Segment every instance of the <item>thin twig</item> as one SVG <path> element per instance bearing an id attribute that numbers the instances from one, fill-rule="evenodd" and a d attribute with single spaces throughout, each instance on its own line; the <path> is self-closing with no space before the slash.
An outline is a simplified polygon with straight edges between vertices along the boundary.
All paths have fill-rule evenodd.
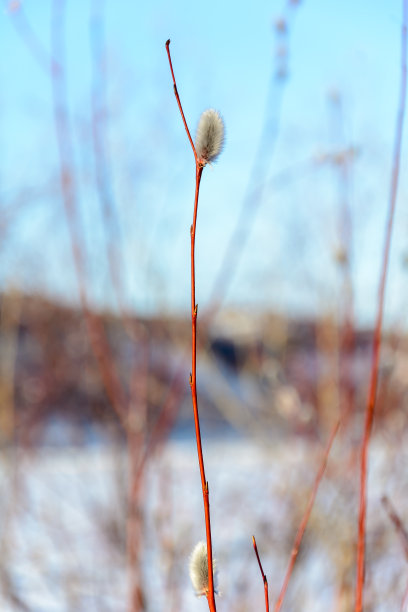
<path id="1" fill-rule="evenodd" d="M 92 78 L 91 97 L 92 138 L 96 191 L 102 214 L 103 229 L 106 242 L 107 259 L 110 276 L 121 318 L 126 329 L 128 325 L 126 321 L 123 281 L 121 272 L 123 265 L 119 258 L 121 239 L 117 210 L 112 183 L 112 173 L 106 135 L 108 115 L 107 104 L 107 73 L 105 53 L 105 25 L 104 14 L 105 6 L 103 0 L 93 0 L 91 7 L 91 14 L 89 24 L 89 32 L 91 55 L 91 74 Z"/>
<path id="2" fill-rule="evenodd" d="M 398 515 L 395 509 L 391 503 L 388 497 L 384 495 L 381 499 L 381 501 L 390 519 L 394 526 L 397 533 L 400 538 L 404 552 L 405 559 L 408 561 L 408 533 L 401 519 Z M 400 608 L 400 612 L 406 612 L 407 608 L 408 600 L 408 583 L 405 589 Z"/>
<path id="3" fill-rule="evenodd" d="M 365 423 L 361 449 L 360 480 L 360 493 L 358 527 L 357 560 L 356 596 L 355 605 L 355 612 L 363 612 L 363 594 L 365 575 L 365 544 L 367 500 L 367 476 L 368 450 L 373 423 L 377 389 L 385 292 L 394 216 L 395 212 L 399 178 L 400 162 L 403 129 L 405 112 L 407 77 L 406 55 L 407 49 L 408 0 L 403 0 L 403 19 L 401 41 L 401 70 L 399 103 L 396 127 L 388 216 L 383 256 L 383 260 L 378 297 L 378 309 L 374 333 L 370 382 L 365 415 Z"/>
<path id="4" fill-rule="evenodd" d="M 408 563 L 408 533 L 402 521 L 398 515 L 395 509 L 387 496 L 382 496 L 381 501 L 390 519 L 394 526 L 396 531 L 400 538 L 403 548 L 405 557 Z"/>
<path id="5" fill-rule="evenodd" d="M 408 583 L 407 585 L 404 594 L 401 604 L 400 612 L 406 612 L 408 608 Z"/>
<path id="6" fill-rule="evenodd" d="M 186 132 L 192 148 L 196 163 L 197 165 L 197 155 L 195 147 L 185 118 L 181 103 L 178 92 L 174 73 L 171 59 L 169 45 L 170 47 L 170 38 L 166 42 L 166 49 L 168 57 L 171 73 L 173 81 L 174 92 L 182 118 Z"/>
<path id="7" fill-rule="evenodd" d="M 267 578 L 263 570 L 256 543 L 255 536 L 252 536 L 253 544 L 254 549 L 260 570 L 264 585 L 265 603 L 265 608 L 266 612 L 269 612 L 269 602 L 268 583 Z"/>
<path id="8" fill-rule="evenodd" d="M 354 354 L 355 344 L 355 316 L 353 282 L 353 221 L 351 211 L 350 192 L 354 153 L 353 147 L 347 146 L 347 141 L 345 136 L 343 107 L 341 95 L 332 99 L 333 119 L 333 130 L 335 135 L 334 144 L 340 148 L 340 154 L 332 159 L 333 166 L 338 176 L 339 202 L 339 244 L 341 251 L 341 256 L 338 260 L 339 268 L 342 278 L 341 294 L 342 298 L 340 306 L 341 310 L 339 363 L 340 376 L 339 381 L 340 407 L 343 426 L 348 421 L 353 413 L 355 402 L 355 389 L 352 383 L 352 361 L 349 357 Z"/>
<path id="9" fill-rule="evenodd" d="M 63 23 L 65 4 L 62 0 L 54 0 L 53 5 L 51 52 L 49 55 L 24 14 L 21 5 L 11 12 L 12 22 L 23 41 L 41 67 L 50 74 L 52 84 L 54 119 L 59 155 L 59 166 L 61 192 L 69 228 L 74 264 L 79 287 L 79 294 L 92 350 L 95 356 L 108 397 L 125 430 L 127 426 L 126 402 L 125 395 L 114 367 L 110 349 L 101 320 L 94 314 L 89 306 L 84 278 L 84 268 L 83 255 L 79 237 L 77 201 L 77 192 L 72 164 L 72 146 L 67 107 L 67 86 L 65 74 Z"/>
<path id="10" fill-rule="evenodd" d="M 224 251 L 219 268 L 213 281 L 209 303 L 211 311 L 204 316 L 215 316 L 225 299 L 241 260 L 247 244 L 259 210 L 268 190 L 268 178 L 270 167 L 278 137 L 284 97 L 287 80 L 286 68 L 282 66 L 282 73 L 274 60 L 271 70 L 262 127 L 254 158 L 235 225 Z M 296 3 L 288 2 L 283 20 L 285 27 L 284 31 L 278 31 L 277 47 L 282 48 L 290 44 L 286 39 L 296 16 Z M 285 42 L 281 41 L 284 34 Z"/>
<path id="11" fill-rule="evenodd" d="M 126 395 L 115 367 L 111 351 L 101 319 L 93 313 L 89 305 L 85 277 L 85 265 L 79 223 L 78 197 L 75 173 L 73 166 L 73 146 L 68 114 L 67 95 L 67 83 L 65 71 L 65 41 L 64 36 L 65 0 L 54 0 L 53 7 L 51 30 L 52 40 L 51 39 L 52 57 L 57 59 L 58 70 L 51 69 L 51 74 L 55 127 L 59 156 L 61 195 L 68 224 L 75 269 L 78 282 L 80 302 L 83 310 L 91 347 L 97 361 L 108 397 L 125 430 L 127 426 L 127 406 Z"/>
<path id="12" fill-rule="evenodd" d="M 169 48 L 170 40 L 166 41 L 166 49 L 173 81 L 174 91 L 184 126 L 192 148 L 195 160 L 196 170 L 196 182 L 194 204 L 193 222 L 190 229 L 191 247 L 191 310 L 192 332 L 192 370 L 190 376 L 190 383 L 193 407 L 197 450 L 202 489 L 205 518 L 207 548 L 208 570 L 208 584 L 207 601 L 211 612 L 216 612 L 214 589 L 212 546 L 208 482 L 206 481 L 202 448 L 199 417 L 197 397 L 196 370 L 197 336 L 197 318 L 198 306 L 195 301 L 195 241 L 198 205 L 199 191 L 203 168 L 203 164 L 198 158 L 197 154 L 184 114 L 178 93 Z"/>
<path id="13" fill-rule="evenodd" d="M 340 421 L 337 421 L 332 431 L 326 448 L 323 456 L 323 460 L 315 479 L 314 485 L 303 517 L 297 532 L 292 550 L 290 559 L 284 580 L 282 588 L 274 609 L 274 612 L 279 612 L 282 606 L 283 601 L 299 550 L 302 539 L 312 510 L 319 486 L 325 471 L 329 454 L 340 425 Z"/>

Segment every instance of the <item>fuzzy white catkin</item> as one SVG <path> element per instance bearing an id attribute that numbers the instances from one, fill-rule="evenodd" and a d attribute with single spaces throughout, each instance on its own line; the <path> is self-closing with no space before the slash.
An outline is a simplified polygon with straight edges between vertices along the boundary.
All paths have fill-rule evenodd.
<path id="1" fill-rule="evenodd" d="M 208 590 L 208 581 L 209 583 L 208 570 L 207 547 L 204 542 L 200 541 L 195 547 L 190 558 L 189 571 L 192 584 L 197 596 L 207 595 Z M 213 561 L 214 587 L 216 587 L 216 563 L 214 559 Z"/>
<path id="2" fill-rule="evenodd" d="M 208 109 L 202 113 L 198 125 L 196 135 L 195 146 L 198 158 L 205 163 L 214 161 L 218 156 L 221 153 L 224 141 L 224 124 L 219 112 L 213 109 Z"/>

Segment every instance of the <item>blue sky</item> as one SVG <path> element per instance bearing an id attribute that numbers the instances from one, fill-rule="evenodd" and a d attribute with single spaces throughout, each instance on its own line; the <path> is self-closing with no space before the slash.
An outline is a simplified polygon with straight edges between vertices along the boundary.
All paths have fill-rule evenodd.
<path id="1" fill-rule="evenodd" d="M 89 293 L 94 302 L 115 305 L 106 253 L 105 235 L 94 177 L 90 100 L 94 71 L 89 20 L 97 5 L 104 27 L 103 42 L 107 112 L 104 127 L 108 165 L 107 179 L 113 196 L 114 222 L 109 230 L 118 259 L 125 302 L 137 311 L 187 311 L 189 304 L 189 233 L 194 185 L 194 163 L 175 102 L 164 44 L 169 37 L 176 78 L 189 127 L 194 132 L 200 113 L 208 107 L 216 107 L 225 118 L 227 137 L 225 149 L 215 167 L 205 169 L 200 200 L 197 245 L 197 294 L 199 303 L 207 306 L 226 246 L 235 226 L 253 168 L 267 185 L 256 203 L 256 213 L 245 218 L 250 230 L 233 257 L 234 273 L 228 285 L 225 305 L 308 313 L 337 308 L 342 299 L 341 275 L 334 256 L 341 242 L 339 207 L 345 193 L 352 220 L 352 274 L 358 319 L 365 323 L 373 319 L 388 197 L 399 83 L 401 2 L 284 2 L 220 3 L 155 2 L 149 3 L 68 1 L 66 8 L 67 81 L 82 234 L 81 243 L 86 255 Z M 10 3 L 5 3 L 0 18 L 1 61 L 0 66 L 0 187 L 2 216 L 12 215 L 2 242 L 0 277 L 5 287 L 15 284 L 71 300 L 78 294 L 68 231 L 58 185 L 58 159 L 49 73 L 13 24 L 19 9 L 10 15 Z M 406 276 L 402 262 L 408 250 L 405 204 L 408 190 L 404 152 L 387 305 L 390 320 L 400 320 L 406 308 Z M 20 4 L 45 56 L 50 56 L 51 1 L 29 0 Z M 356 151 L 346 182 L 326 156 L 352 147 Z M 286 24 L 287 35 L 278 32 L 276 23 Z M 275 77 L 285 67 L 286 79 Z"/>

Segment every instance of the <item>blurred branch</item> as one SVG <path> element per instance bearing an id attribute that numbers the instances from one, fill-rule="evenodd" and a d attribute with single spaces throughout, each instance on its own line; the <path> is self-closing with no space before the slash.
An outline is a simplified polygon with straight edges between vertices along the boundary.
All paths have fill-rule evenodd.
<path id="1" fill-rule="evenodd" d="M 350 192 L 351 176 L 356 153 L 355 148 L 347 145 L 344 127 L 344 115 L 341 95 L 338 93 L 331 96 L 332 126 L 335 144 L 340 150 L 330 161 L 338 179 L 339 207 L 338 219 L 339 231 L 339 244 L 336 250 L 335 257 L 342 280 L 342 284 L 340 292 L 340 323 L 339 372 L 339 382 L 340 406 L 343 426 L 354 412 L 355 398 L 355 392 L 354 385 L 350 382 L 352 378 L 352 364 L 351 357 L 354 353 L 355 345 L 355 322 L 353 276 L 353 218 L 351 212 Z"/>
<path id="2" fill-rule="evenodd" d="M 402 601 L 401 605 L 400 612 L 406 612 L 408 604 L 408 584 L 407 584 Z"/>
<path id="3" fill-rule="evenodd" d="M 51 69 L 53 71 L 60 69 L 58 63 L 54 57 L 50 55 L 34 31 L 26 17 L 20 1 L 10 1 L 6 2 L 8 14 L 11 16 L 11 20 L 17 32 L 32 55 L 42 68 L 47 72 Z"/>
<path id="4" fill-rule="evenodd" d="M 407 38 L 408 16 L 408 0 L 402 0 L 402 16 L 400 74 L 400 87 L 399 102 L 396 125 L 393 161 L 390 192 L 388 215 L 378 296 L 378 309 L 373 340 L 372 359 L 369 388 L 366 407 L 364 431 L 361 446 L 360 483 L 360 493 L 358 527 L 356 593 L 355 612 L 361 612 L 363 608 L 363 594 L 365 575 L 365 549 L 367 494 L 367 480 L 368 450 L 373 424 L 378 378 L 385 293 L 394 217 L 395 213 L 399 179 L 401 151 L 405 112 L 407 79 Z"/>
<path id="5" fill-rule="evenodd" d="M 276 21 L 275 30 L 277 38 L 276 49 L 276 54 L 271 71 L 265 109 L 264 120 L 258 144 L 236 223 L 226 247 L 216 276 L 213 283 L 208 309 L 211 316 L 219 310 L 230 286 L 237 269 L 266 190 L 266 186 L 271 163 L 279 131 L 279 125 L 285 87 L 287 80 L 288 36 L 290 21 L 294 19 L 296 5 L 288 0 L 287 5 L 287 15 Z"/>
<path id="6" fill-rule="evenodd" d="M 73 147 L 70 130 L 67 103 L 67 85 L 65 72 L 64 49 L 64 34 L 65 0 L 54 0 L 51 33 L 53 56 L 57 58 L 59 69 L 51 71 L 55 121 L 55 125 L 60 161 L 60 180 L 63 202 L 70 233 L 71 245 L 79 289 L 80 299 L 87 325 L 88 333 L 93 351 L 98 363 L 108 396 L 125 429 L 127 425 L 127 419 L 126 396 L 119 379 L 104 330 L 102 322 L 89 307 L 85 279 L 84 257 L 80 235 L 78 203 L 77 190 L 72 151 Z"/>
<path id="7" fill-rule="evenodd" d="M 402 521 L 387 496 L 382 496 L 381 501 L 390 519 L 394 526 L 396 531 L 400 538 L 403 548 L 405 557 L 408 563 L 408 533 Z"/>
<path id="8" fill-rule="evenodd" d="M 293 570 L 299 550 L 313 507 L 320 483 L 323 477 L 326 467 L 330 451 L 340 425 L 340 421 L 337 421 L 332 431 L 326 448 L 324 452 L 322 463 L 315 479 L 314 484 L 305 512 L 296 535 L 289 563 L 284 580 L 283 585 L 274 609 L 274 612 L 279 612 L 282 606 L 290 578 L 292 574 Z"/>
<path id="9" fill-rule="evenodd" d="M 107 247 L 107 257 L 111 280 L 121 314 L 124 316 L 125 308 L 124 291 L 121 274 L 121 269 L 124 264 L 119 261 L 120 233 L 116 207 L 113 193 L 112 174 L 107 143 L 107 123 L 108 117 L 107 98 L 107 70 L 104 10 L 105 4 L 104 0 L 92 0 L 89 34 L 92 63 L 92 86 L 91 93 L 92 135 L 96 188 L 102 214 L 103 225 Z"/>

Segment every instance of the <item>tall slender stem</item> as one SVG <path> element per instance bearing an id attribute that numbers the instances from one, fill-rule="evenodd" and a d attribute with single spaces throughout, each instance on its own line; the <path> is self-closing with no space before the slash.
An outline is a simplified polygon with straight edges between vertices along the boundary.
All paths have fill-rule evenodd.
<path id="1" fill-rule="evenodd" d="M 190 228 L 191 244 L 191 309 L 192 331 L 192 368 L 190 379 L 194 417 L 198 459 L 199 463 L 203 497 L 206 531 L 208 566 L 208 576 L 209 580 L 207 597 L 209 606 L 211 612 L 215 612 L 216 608 L 214 594 L 214 585 L 211 530 L 209 499 L 209 488 L 206 480 L 202 448 L 200 427 L 197 396 L 196 373 L 197 321 L 198 306 L 195 301 L 195 242 L 198 204 L 199 190 L 203 167 L 198 163 L 196 163 L 196 185 L 194 207 L 193 223 Z"/>
<path id="2" fill-rule="evenodd" d="M 208 571 L 208 590 L 206 594 L 210 612 L 216 612 L 216 608 L 214 592 L 214 583 L 212 545 L 210 515 L 209 496 L 209 489 L 205 474 L 204 462 L 202 448 L 200 427 L 197 394 L 196 371 L 197 337 L 197 318 L 198 308 L 195 297 L 195 244 L 198 204 L 200 184 L 204 165 L 198 158 L 196 150 L 186 121 L 177 89 L 169 48 L 170 40 L 166 41 L 166 47 L 174 88 L 175 95 L 186 132 L 192 148 L 195 160 L 196 172 L 196 180 L 194 204 L 193 222 L 190 228 L 191 246 L 191 310 L 192 332 L 192 368 L 190 376 L 190 383 L 192 398 L 197 450 L 201 481 L 203 498 L 206 532 L 207 549 Z"/>
<path id="3" fill-rule="evenodd" d="M 385 292 L 392 233 L 398 187 L 403 128 L 405 111 L 407 80 L 407 65 L 406 60 L 407 46 L 408 0 L 403 0 L 403 12 L 401 42 L 401 65 L 400 92 L 395 137 L 388 217 L 383 255 L 383 259 L 378 296 L 378 308 L 373 343 L 370 383 L 366 407 L 364 431 L 362 440 L 360 470 L 360 493 L 358 527 L 357 560 L 357 570 L 355 612 L 363 612 L 363 593 L 365 573 L 365 545 L 366 527 L 367 491 L 368 450 L 374 418 L 379 366 Z"/>
<path id="4" fill-rule="evenodd" d="M 206 487 L 206 482 L 201 440 L 197 397 L 196 378 L 197 329 L 197 320 L 198 306 L 195 300 L 195 241 L 198 205 L 199 190 L 203 167 L 196 166 L 196 182 L 194 206 L 193 222 L 190 229 L 191 243 L 191 309 L 192 331 L 192 367 L 190 379 L 194 415 L 196 439 L 197 443 L 198 458 L 200 467 L 200 473 L 203 492 Z"/>

